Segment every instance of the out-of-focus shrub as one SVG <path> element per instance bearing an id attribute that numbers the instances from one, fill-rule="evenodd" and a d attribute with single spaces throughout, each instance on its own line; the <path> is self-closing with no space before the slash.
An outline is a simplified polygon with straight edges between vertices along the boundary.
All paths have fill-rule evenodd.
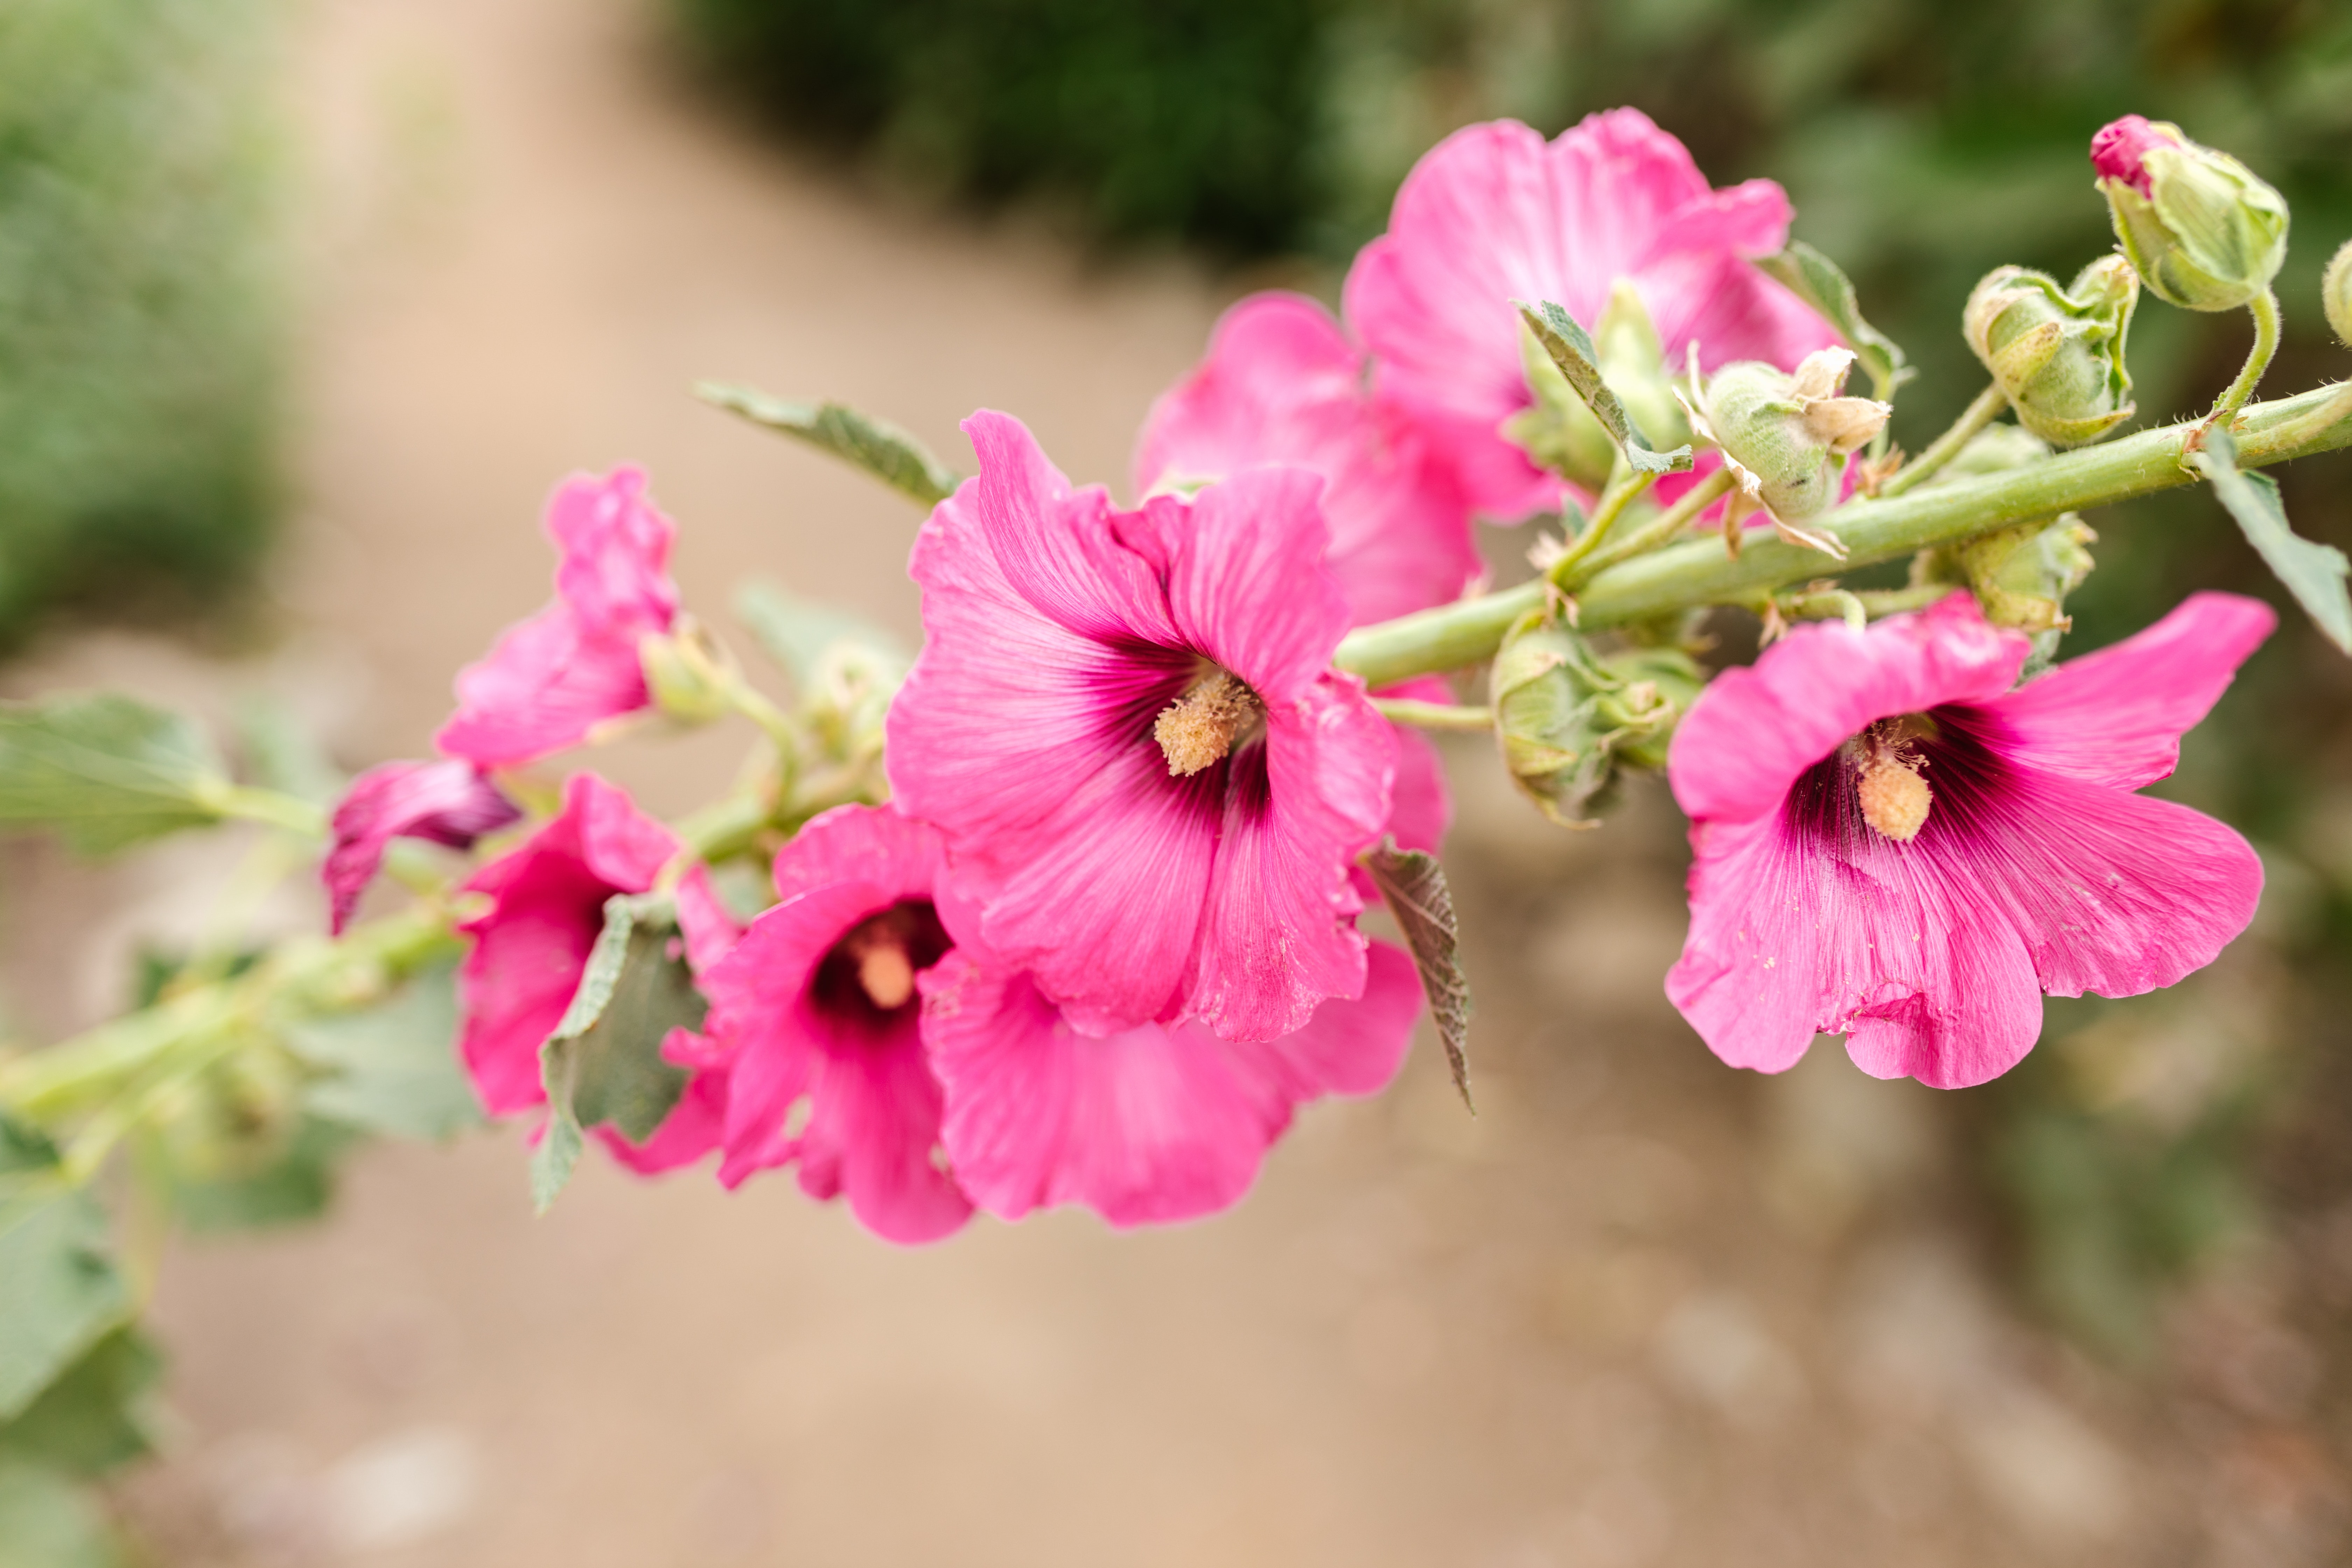
<path id="1" fill-rule="evenodd" d="M 0 8 L 0 643 L 19 638 L 37 612 L 64 601 L 119 613 L 164 603 L 205 605 L 240 581 L 267 541 L 275 497 L 273 460 L 280 294 L 270 272 L 270 158 L 263 101 L 274 0 L 14 0 Z"/>

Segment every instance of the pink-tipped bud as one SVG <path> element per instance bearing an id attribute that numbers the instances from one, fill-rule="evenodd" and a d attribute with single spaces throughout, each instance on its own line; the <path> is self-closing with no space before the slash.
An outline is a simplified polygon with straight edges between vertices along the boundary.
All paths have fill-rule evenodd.
<path id="1" fill-rule="evenodd" d="M 2102 129 L 2092 142 L 2091 155 L 2122 248 L 2147 289 L 2168 303 L 2197 310 L 2234 310 L 2267 291 L 2285 255 L 2289 214 L 2283 197 L 2236 158 L 2189 141 L 2178 127 L 2135 115 L 2122 118 Z"/>
<path id="2" fill-rule="evenodd" d="M 2119 181 L 2132 186 L 2143 196 L 2151 195 L 2152 179 L 2144 163 L 2145 153 L 2158 147 L 2181 145 L 2183 139 L 2168 127 L 2162 127 L 2135 113 L 2108 123 L 2094 135 L 2090 146 L 2090 159 L 2099 178 Z"/>

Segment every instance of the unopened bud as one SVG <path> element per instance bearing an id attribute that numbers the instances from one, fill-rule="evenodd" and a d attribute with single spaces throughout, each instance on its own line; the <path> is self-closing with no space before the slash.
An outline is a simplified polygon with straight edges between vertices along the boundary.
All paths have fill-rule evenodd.
<path id="1" fill-rule="evenodd" d="M 1964 336 L 1998 383 L 2025 429 L 2052 444 L 2068 447 L 2098 439 L 2135 413 L 2125 344 L 2139 286 L 2134 269 L 2122 257 L 2107 256 L 2089 265 L 2063 289 L 2049 274 L 2013 266 L 1999 267 L 1975 286 L 1963 314 Z"/>
<path id="2" fill-rule="evenodd" d="M 2177 126 L 2132 115 L 2114 121 L 2094 135 L 2090 154 L 2124 251 L 2151 291 L 2171 304 L 2203 311 L 2226 310 L 2245 305 L 2268 289 L 2284 258 L 2290 213 L 2281 195 L 2232 156 L 2189 141 Z"/>
<path id="3" fill-rule="evenodd" d="M 2324 274 L 2322 291 L 2323 306 L 2326 320 L 2341 343 L 2352 348 L 2352 241 L 2347 241 L 2334 256 Z"/>
<path id="4" fill-rule="evenodd" d="M 688 615 L 678 616 L 671 632 L 647 634 L 639 643 L 640 662 L 653 702 L 666 717 L 694 725 L 717 720 L 730 710 L 734 668 L 727 653 L 705 627 Z"/>
<path id="5" fill-rule="evenodd" d="M 1527 452 L 1531 461 L 1595 495 L 1605 486 L 1617 458 L 1616 446 L 1528 327 L 1520 328 L 1523 368 L 1533 403 L 1503 423 L 1503 434 Z M 1690 442 L 1690 428 L 1675 396 L 1660 339 L 1645 306 L 1630 280 L 1619 279 L 1592 329 L 1593 347 L 1604 379 L 1634 426 L 1655 451 L 1667 451 Z"/>
<path id="6" fill-rule="evenodd" d="M 1499 742 L 1512 779 L 1552 821 L 1569 826 L 1591 826 L 1588 812 L 1604 804 L 1620 765 L 1662 767 L 1673 729 L 1705 680 L 1687 656 L 1668 648 L 1637 648 L 1601 660 L 1575 633 L 1531 616 L 1507 637 L 1489 675 Z"/>
<path id="7" fill-rule="evenodd" d="M 1741 473 L 1743 485 L 1780 521 L 1795 521 L 1822 511 L 1836 501 L 1845 458 L 1870 442 L 1885 424 L 1892 407 L 1876 400 L 1842 395 L 1843 384 L 1856 356 L 1844 348 L 1828 348 L 1809 354 L 1791 374 L 1760 362 L 1739 362 L 1725 366 L 1706 382 L 1703 410 L 1706 431 Z"/>

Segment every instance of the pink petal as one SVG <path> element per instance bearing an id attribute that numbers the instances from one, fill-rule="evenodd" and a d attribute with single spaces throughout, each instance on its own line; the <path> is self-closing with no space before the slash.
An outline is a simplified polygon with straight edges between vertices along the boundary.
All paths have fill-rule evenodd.
<path id="1" fill-rule="evenodd" d="M 1171 512 L 1172 539 L 1166 594 L 1181 640 L 1242 678 L 1269 706 L 1287 701 L 1318 678 L 1351 622 L 1347 604 L 1323 559 L 1328 537 L 1318 505 L 1323 481 L 1301 468 L 1259 468 L 1234 476 L 1201 491 L 1182 513 Z"/>
<path id="2" fill-rule="evenodd" d="M 592 626 L 633 635 L 668 629 L 677 613 L 679 595 L 667 571 L 677 527 L 645 499 L 646 477 L 641 468 L 623 465 L 604 480 L 580 474 L 563 483 L 550 502 L 544 527 L 562 554 L 556 578 L 559 596 Z"/>
<path id="3" fill-rule="evenodd" d="M 717 963 L 740 940 L 743 930 L 716 892 L 707 866 L 697 864 L 680 879 L 675 890 L 674 900 L 688 967 L 698 976 Z"/>
<path id="4" fill-rule="evenodd" d="M 914 1016 L 887 1043 L 862 1042 L 859 1049 L 820 1052 L 812 1058 L 809 1120 L 798 1141 L 799 1179 L 803 1190 L 820 1201 L 845 1194 L 855 1216 L 876 1235 L 898 1244 L 915 1245 L 938 1240 L 961 1228 L 973 1206 L 937 1155 L 942 1115 L 941 1089 L 925 1053 Z"/>
<path id="5" fill-rule="evenodd" d="M 330 896 L 331 932 L 340 936 L 394 837 L 413 837 L 461 848 L 468 847 L 480 837 L 518 821 L 522 814 L 472 763 L 453 760 L 431 763 L 391 763 L 369 770 L 354 781 L 335 809 L 331 826 L 333 841 L 320 871 Z"/>
<path id="6" fill-rule="evenodd" d="M 2134 187 L 2144 197 L 2152 195 L 2152 178 L 2145 167 L 2145 155 L 2157 149 L 2179 145 L 2178 138 L 2166 133 L 2143 116 L 2133 114 L 2119 118 L 2095 132 L 2090 144 L 2090 159 L 2099 178 L 2117 180 Z"/>
<path id="7" fill-rule="evenodd" d="M 2168 775 L 2178 763 L 2179 736 L 2200 721 L 2233 679 L 2236 669 L 2275 627 L 2276 615 L 2262 602 L 2233 595 L 2209 592 L 2193 595 L 2162 620 L 2128 638 L 2074 660 L 1987 704 L 2008 728 L 2002 750 L 2024 765 L 2085 781 L 2134 790 Z"/>

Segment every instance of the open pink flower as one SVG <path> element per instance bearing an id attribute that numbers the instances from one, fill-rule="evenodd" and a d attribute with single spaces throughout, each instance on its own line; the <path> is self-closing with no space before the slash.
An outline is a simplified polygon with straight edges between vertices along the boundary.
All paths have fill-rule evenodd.
<path id="1" fill-rule="evenodd" d="M 624 791 L 583 772 L 567 779 L 561 813 L 517 849 L 479 870 L 466 887 L 492 900 L 489 908 L 459 926 L 474 942 L 459 973 L 462 1058 L 488 1112 L 501 1117 L 520 1114 L 545 1104 L 539 1052 L 576 993 L 611 896 L 646 892 L 680 844 L 667 827 L 639 813 Z M 692 1162 L 717 1145 L 725 1098 L 724 1074 L 697 1071 L 672 1112 L 644 1145 L 633 1145 L 607 1126 L 594 1130 L 623 1162 L 646 1173 Z M 677 906 L 689 963 L 724 949 L 732 931 L 698 867 L 678 888 Z M 663 1054 L 684 1066 L 695 1047 L 686 1031 L 674 1029 Z"/>
<path id="2" fill-rule="evenodd" d="M 958 881 L 982 909 L 981 934 L 1007 969 L 1033 971 L 1046 994 L 1094 1030 L 1197 1017 L 1226 1039 L 1273 1040 L 1302 1027 L 1323 998 L 1360 994 L 1366 969 L 1349 864 L 1389 818 L 1396 742 L 1356 680 L 1328 668 L 1349 612 L 1323 556 L 1317 477 L 1297 468 L 1254 468 L 1183 498 L 1154 496 L 1135 512 L 1118 511 L 1099 485 L 1074 491 L 1015 419 L 984 411 L 966 422 L 981 471 L 935 510 L 918 539 L 910 571 L 923 588 L 927 644 L 887 720 L 889 776 L 899 806 L 941 828 Z"/>
<path id="3" fill-rule="evenodd" d="M 942 1095 L 922 1047 L 917 979 L 951 950 L 953 941 L 941 912 L 954 909 L 941 885 L 946 862 L 937 830 L 890 809 L 848 805 L 811 821 L 775 859 L 778 902 L 755 919 L 736 949 L 704 977 L 713 1008 L 709 1026 L 730 1077 L 721 1180 L 732 1187 L 758 1170 L 796 1161 L 802 1187 L 819 1200 L 844 1194 L 859 1221 L 887 1240 L 912 1244 L 943 1237 L 964 1224 L 971 1205 L 938 1162 Z M 805 1105 L 804 1122 L 788 1127 L 795 1104 Z"/>
<path id="4" fill-rule="evenodd" d="M 1690 932 L 1666 993 L 1714 1051 L 1730 1064 L 1777 1072 L 1794 1064 L 1817 1032 L 1847 1034 L 1850 1055 L 1868 1073 L 1950 1088 L 1981 1083 L 2015 1065 L 2040 1033 L 2042 994 L 2126 996 L 2168 985 L 2210 961 L 2251 920 L 2263 884 L 2260 862 L 2238 834 L 2190 809 L 2133 792 L 2172 771 L 2181 733 L 2200 721 L 2275 622 L 2267 606 L 2232 595 L 2197 594 L 2155 626 L 2012 690 L 2029 639 L 1990 626 L 1962 592 L 1921 615 L 1891 617 L 1859 634 L 1836 622 L 1801 626 L 1748 667 L 1720 675 L 1693 706 L 1671 745 L 1671 785 L 1694 824 Z"/>
<path id="5" fill-rule="evenodd" d="M 336 808 L 331 822 L 332 843 L 320 871 L 330 897 L 331 932 L 341 935 L 368 883 L 373 879 L 393 837 L 412 837 L 459 848 L 470 847 L 478 837 L 520 820 L 520 813 L 475 765 L 460 759 L 434 762 L 394 762 L 370 770 L 356 778 Z"/>
<path id="6" fill-rule="evenodd" d="M 1262 464 L 1287 464 L 1307 468 L 1326 479 L 1321 509 L 1331 532 L 1328 562 L 1359 625 L 1453 601 L 1480 570 L 1466 501 L 1444 458 L 1393 401 L 1371 389 L 1365 356 L 1319 303 L 1300 296 L 1270 291 L 1252 296 L 1226 310 L 1213 334 L 1206 357 L 1192 374 L 1156 401 L 1140 435 L 1134 468 L 1138 493 L 1217 479 Z"/>
<path id="7" fill-rule="evenodd" d="M 1174 1222 L 1215 1213 L 1240 1200 L 1298 1104 L 1327 1094 L 1364 1095 L 1384 1088 L 1401 1064 L 1422 1000 L 1412 962 L 1392 945 L 1371 943 L 1361 998 L 1325 1000 L 1300 1029 L 1266 1043 L 1225 1041 L 1200 1025 L 1149 1023 L 1099 1038 L 1075 1028 L 1027 975 L 997 969 L 969 951 L 955 951 L 922 977 L 925 1037 L 947 1098 L 942 1138 L 958 1182 L 982 1210 L 1010 1220 L 1040 1207 L 1084 1204 L 1118 1227 Z"/>
<path id="8" fill-rule="evenodd" d="M 598 723 L 644 709 L 651 700 L 642 671 L 638 645 L 646 635 L 669 631 L 677 612 L 677 593 L 666 570 L 675 525 L 645 499 L 646 475 L 635 467 L 621 467 L 604 479 L 577 475 L 560 487 L 549 504 L 544 527 L 560 552 L 556 601 L 503 633 L 486 658 L 461 670 L 456 681 L 459 708 L 435 738 L 439 751 L 488 766 L 517 764 L 583 742 Z"/>
<path id="9" fill-rule="evenodd" d="M 1507 521 L 1558 503 L 1563 488 L 1499 432 L 1503 422 L 1528 404 L 1514 300 L 1553 301 L 1590 329 L 1619 279 L 1631 279 L 1653 319 L 1670 364 L 1679 369 L 1693 341 L 1706 369 L 1735 360 L 1762 360 L 1790 369 L 1808 353 L 1838 341 L 1830 326 L 1748 260 L 1783 247 L 1791 210 L 1780 186 L 1763 179 L 1716 192 L 1680 143 L 1637 110 L 1622 109 L 1591 116 L 1549 144 L 1533 129 L 1508 120 L 1463 128 L 1423 156 L 1399 190 L 1388 232 L 1360 251 L 1345 285 L 1346 315 L 1378 363 L 1377 385 L 1403 403 L 1449 447 L 1474 507 Z"/>

